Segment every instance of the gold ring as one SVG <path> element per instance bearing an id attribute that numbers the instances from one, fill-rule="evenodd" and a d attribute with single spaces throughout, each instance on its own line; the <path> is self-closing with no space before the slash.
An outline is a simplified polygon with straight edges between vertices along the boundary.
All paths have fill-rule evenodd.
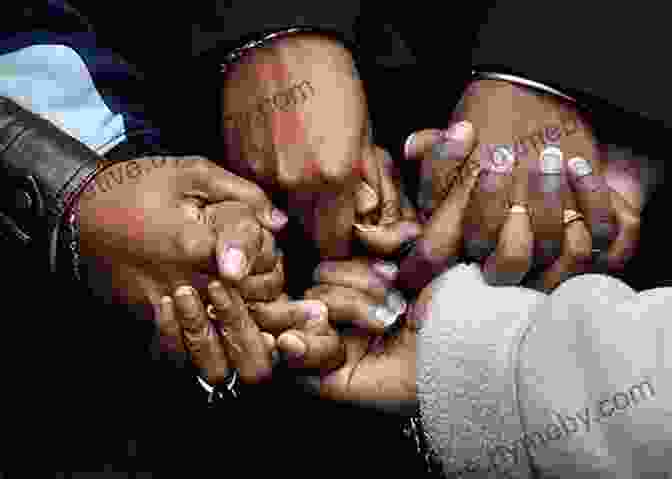
<path id="1" fill-rule="evenodd" d="M 563 213 L 563 223 L 565 226 L 575 221 L 580 221 L 584 219 L 584 215 L 581 213 L 574 210 L 569 209 L 565 209 Z"/>
<path id="2" fill-rule="evenodd" d="M 210 319 L 215 320 L 217 319 L 217 310 L 214 306 L 213 304 L 208 304 L 206 308 L 206 313 Z"/>

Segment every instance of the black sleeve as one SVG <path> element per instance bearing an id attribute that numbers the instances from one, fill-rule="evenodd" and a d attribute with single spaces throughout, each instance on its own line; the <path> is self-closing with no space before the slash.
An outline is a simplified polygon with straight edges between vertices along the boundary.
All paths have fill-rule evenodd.
<path id="1" fill-rule="evenodd" d="M 605 103 L 631 113 L 672 126 L 672 118 L 669 113 L 672 100 L 666 92 L 670 81 L 669 69 L 658 67 L 655 57 L 661 43 L 661 33 L 666 31 L 667 13 L 663 3 L 650 1 L 636 3 L 618 2 L 609 3 L 572 0 L 543 6 L 531 0 L 512 2 L 497 1 L 484 17 L 472 58 L 473 65 L 481 69 L 513 73 L 557 88 L 583 100 L 587 103 Z"/>

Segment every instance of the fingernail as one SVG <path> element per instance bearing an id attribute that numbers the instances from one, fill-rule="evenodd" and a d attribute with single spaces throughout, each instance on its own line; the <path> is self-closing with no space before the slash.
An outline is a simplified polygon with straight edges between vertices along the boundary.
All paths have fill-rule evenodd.
<path id="1" fill-rule="evenodd" d="M 305 343 L 293 334 L 287 334 L 283 336 L 284 340 L 284 344 L 288 354 L 290 355 L 290 358 L 297 359 L 301 359 L 305 354 L 307 349 Z"/>
<path id="2" fill-rule="evenodd" d="M 592 166 L 588 161 L 581 157 L 576 157 L 568 160 L 568 166 L 573 173 L 578 177 L 581 177 L 589 175 L 593 173 Z"/>
<path id="3" fill-rule="evenodd" d="M 373 320 L 383 327 L 383 328 L 387 328 L 391 326 L 396 322 L 397 316 L 384 305 L 373 305 L 369 307 L 369 318 Z"/>
<path id="4" fill-rule="evenodd" d="M 283 212 L 275 208 L 273 208 L 271 212 L 270 218 L 272 223 L 277 226 L 279 227 L 283 226 L 288 222 L 288 218 L 286 214 Z"/>
<path id="5" fill-rule="evenodd" d="M 395 280 L 399 270 L 397 266 L 393 263 L 381 261 L 376 263 L 371 267 L 376 273 L 384 278 L 389 281 L 393 281 Z"/>
<path id="6" fill-rule="evenodd" d="M 552 146 L 547 146 L 542 151 L 540 156 L 541 170 L 542 174 L 547 175 L 558 175 L 562 173 L 563 154 L 559 147 Z"/>
<path id="7" fill-rule="evenodd" d="M 390 290 L 386 295 L 385 301 L 386 307 L 396 315 L 400 315 L 406 312 L 408 305 L 404 298 L 400 292 L 396 290 Z"/>
<path id="8" fill-rule="evenodd" d="M 414 239 L 419 237 L 422 233 L 422 229 L 420 225 L 415 222 L 408 221 L 404 221 L 398 226 L 400 234 L 404 242 L 410 241 Z"/>
<path id="9" fill-rule="evenodd" d="M 220 267 L 223 273 L 231 277 L 238 277 L 243 274 L 246 264 L 246 258 L 243 252 L 236 248 L 228 247 L 220 258 Z"/>
<path id="10" fill-rule="evenodd" d="M 195 291 L 194 290 L 190 285 L 183 285 L 178 287 L 175 291 L 175 295 L 178 296 L 193 296 Z"/>
<path id="11" fill-rule="evenodd" d="M 469 121 L 463 121 L 453 125 L 447 130 L 443 134 L 444 138 L 459 141 L 465 141 L 469 136 L 473 130 L 473 127 Z"/>
<path id="12" fill-rule="evenodd" d="M 326 318 L 328 313 L 327 308 L 325 304 L 319 301 L 305 301 L 304 304 L 305 312 L 307 321 L 317 321 L 322 320 Z"/>

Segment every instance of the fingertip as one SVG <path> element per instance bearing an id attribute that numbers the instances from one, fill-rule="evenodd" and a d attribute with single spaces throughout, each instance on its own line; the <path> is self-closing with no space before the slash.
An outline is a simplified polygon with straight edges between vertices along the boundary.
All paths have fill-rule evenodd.
<path id="1" fill-rule="evenodd" d="M 230 245 L 224 244 L 218 255 L 218 268 L 222 278 L 233 281 L 240 281 L 248 274 L 249 264 L 248 260 L 244 252 L 240 249 Z"/>
<path id="2" fill-rule="evenodd" d="M 266 347 L 269 351 L 274 351 L 276 347 L 276 342 L 275 338 L 272 334 L 265 332 L 261 332 L 261 335 L 264 343 Z"/>
<path id="3" fill-rule="evenodd" d="M 268 223 L 269 229 L 276 231 L 282 230 L 288 223 L 289 219 L 287 214 L 281 210 L 272 206 L 270 206 L 266 211 L 266 215 Z"/>
<path id="4" fill-rule="evenodd" d="M 288 359 L 300 360 L 304 357 L 307 351 L 307 346 L 301 335 L 301 333 L 297 331 L 290 331 L 284 333 L 277 338 L 277 345 L 278 349 L 284 352 L 288 357 Z"/>
<path id="5" fill-rule="evenodd" d="M 442 139 L 442 130 L 438 129 L 427 129 L 413 132 L 407 137 L 403 148 L 405 160 L 412 160 L 421 159 L 424 152 L 434 144 Z"/>

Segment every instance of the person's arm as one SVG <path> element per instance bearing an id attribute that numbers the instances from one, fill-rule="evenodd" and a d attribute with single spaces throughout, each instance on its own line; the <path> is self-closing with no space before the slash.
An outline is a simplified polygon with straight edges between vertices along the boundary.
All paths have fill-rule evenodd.
<path id="1" fill-rule="evenodd" d="M 2 176 L 3 191 L 12 192 L 3 203 L 3 231 L 7 237 L 12 237 L 24 248 L 31 248 L 46 260 L 48 255 L 51 270 L 72 271 L 75 259 L 69 243 L 77 237 L 73 230 L 68 236 L 69 223 L 64 223 L 64 214 L 79 187 L 94 174 L 102 154 L 112 155 L 123 149 L 124 155 L 157 153 L 158 133 L 150 127 L 131 90 L 123 98 L 112 94 L 108 86 L 134 84 L 134 73 L 111 52 L 97 47 L 89 25 L 63 2 L 50 2 L 29 8 L 9 7 L 6 18 L 8 27 L 0 37 L 0 95 L 3 99 L 1 131 L 3 140 L 2 160 L 5 172 Z M 57 264 L 57 252 L 60 247 L 63 257 Z"/>
<path id="2" fill-rule="evenodd" d="M 488 11 L 479 33 L 472 59 L 476 70 L 507 72 L 553 86 L 565 92 L 576 92 L 578 96 L 593 96 L 635 114 L 672 125 L 668 112 L 670 102 L 660 93 L 666 91 L 670 73 L 663 70 L 653 70 L 649 53 L 660 41 L 660 32 L 664 30 L 665 12 L 662 5 L 651 1 L 637 7 L 630 4 L 604 5 L 570 0 L 543 13 L 535 2 L 527 1 L 514 3 L 496 2 Z"/>

